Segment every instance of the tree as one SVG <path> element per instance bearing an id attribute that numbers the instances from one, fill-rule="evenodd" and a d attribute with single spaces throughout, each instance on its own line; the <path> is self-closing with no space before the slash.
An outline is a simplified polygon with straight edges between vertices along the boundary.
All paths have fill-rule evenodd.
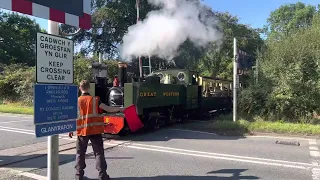
<path id="1" fill-rule="evenodd" d="M 77 54 L 74 58 L 74 84 L 79 85 L 79 83 L 83 80 L 89 80 L 89 82 L 92 78 L 92 74 L 91 71 L 89 67 L 90 67 L 93 61 L 92 59 L 86 58 L 82 55 L 81 54 Z"/>
<path id="2" fill-rule="evenodd" d="M 273 41 L 269 42 L 267 47 L 263 53 L 258 57 L 260 65 L 259 74 L 259 83 L 243 91 L 240 96 L 240 103 L 239 107 L 243 113 L 261 115 L 269 119 L 276 120 L 280 119 L 290 121 L 297 121 L 301 119 L 311 119 L 314 112 L 320 113 L 320 85 L 319 81 L 320 75 L 319 59 L 320 61 L 319 46 L 320 42 L 319 38 L 314 38 L 319 35 L 320 21 L 320 15 L 318 14 L 313 17 L 310 27 L 296 30 L 288 33 L 282 37 L 281 41 Z"/>
<path id="3" fill-rule="evenodd" d="M 35 66 L 35 58 L 36 40 L 37 32 L 41 32 L 40 26 L 34 21 L 25 16 L 21 16 L 16 13 L 9 13 L 11 14 L 0 12 L 0 63 L 6 64 L 10 64 L 21 63 L 26 64 L 29 66 Z"/>
<path id="4" fill-rule="evenodd" d="M 223 36 L 221 44 L 212 44 L 204 53 L 201 59 L 198 67 L 200 71 L 202 71 L 204 75 L 209 76 L 214 76 L 228 79 L 232 79 L 233 59 L 233 38 L 236 37 L 237 39 L 237 44 L 238 48 L 253 56 L 256 56 L 256 51 L 260 49 L 264 44 L 264 42 L 259 35 L 259 30 L 249 27 L 248 25 L 240 24 L 238 18 L 228 13 L 213 12 L 217 15 L 220 21 L 220 26 L 223 31 Z"/>
<path id="5" fill-rule="evenodd" d="M 136 10 L 135 1 L 133 0 L 113 1 L 115 0 L 93 0 L 92 3 L 93 13 L 92 18 L 93 24 L 92 29 L 88 30 L 81 30 L 80 33 L 72 37 L 77 44 L 83 44 L 82 52 L 88 53 L 100 51 L 107 55 L 112 59 L 118 59 L 118 47 L 121 42 L 123 37 L 131 25 L 136 24 Z M 149 3 L 145 0 L 140 2 L 140 19 L 144 19 L 149 11 L 153 9 Z M 61 25 L 62 32 L 74 32 L 76 29 L 68 25 Z M 88 44 L 86 46 L 82 43 L 87 40 Z"/>
<path id="6" fill-rule="evenodd" d="M 287 35 L 291 32 L 301 28 L 307 28 L 311 26 L 313 17 L 317 12 L 316 6 L 308 5 L 305 4 L 301 2 L 298 2 L 294 4 L 286 4 L 281 6 L 277 9 L 271 12 L 270 16 L 267 20 L 267 24 L 265 27 L 265 31 L 268 36 L 269 39 L 278 39 L 282 36 Z"/>

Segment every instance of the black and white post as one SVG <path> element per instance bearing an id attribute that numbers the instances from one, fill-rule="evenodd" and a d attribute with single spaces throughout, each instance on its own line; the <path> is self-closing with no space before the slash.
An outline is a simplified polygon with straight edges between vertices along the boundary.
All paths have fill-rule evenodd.
<path id="1" fill-rule="evenodd" d="M 238 84 L 237 79 L 238 81 L 237 69 L 238 65 L 237 58 L 238 60 L 237 47 L 237 40 L 238 39 L 234 38 L 234 58 L 233 75 L 233 121 L 236 122 L 237 120 L 237 92 Z"/>

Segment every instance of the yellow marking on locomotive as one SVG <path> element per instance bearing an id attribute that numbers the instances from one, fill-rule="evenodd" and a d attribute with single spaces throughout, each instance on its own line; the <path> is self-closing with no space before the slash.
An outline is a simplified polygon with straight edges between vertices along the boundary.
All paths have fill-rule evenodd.
<path id="1" fill-rule="evenodd" d="M 179 92 L 163 92 L 163 96 L 179 96 Z"/>
<path id="2" fill-rule="evenodd" d="M 156 96 L 156 92 L 140 92 L 140 97 L 155 97 Z"/>

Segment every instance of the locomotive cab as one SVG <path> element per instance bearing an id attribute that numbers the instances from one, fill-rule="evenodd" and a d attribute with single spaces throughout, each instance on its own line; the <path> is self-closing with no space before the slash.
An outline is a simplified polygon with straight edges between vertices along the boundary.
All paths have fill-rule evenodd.
<path id="1" fill-rule="evenodd" d="M 109 106 L 118 107 L 123 107 L 124 105 L 124 83 L 127 83 L 127 73 L 126 68 L 127 70 L 127 64 L 122 62 L 119 62 L 118 65 L 118 72 L 119 86 L 115 86 L 110 88 L 108 92 L 107 98 L 106 102 L 107 101 Z"/>

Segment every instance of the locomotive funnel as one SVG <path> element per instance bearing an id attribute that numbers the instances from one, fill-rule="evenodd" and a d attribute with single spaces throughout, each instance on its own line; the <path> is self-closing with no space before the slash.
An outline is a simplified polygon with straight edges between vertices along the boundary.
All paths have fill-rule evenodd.
<path id="1" fill-rule="evenodd" d="M 118 78 L 120 82 L 119 85 L 122 87 L 124 87 L 124 83 L 127 83 L 127 63 L 121 62 L 119 62 L 118 65 Z"/>

